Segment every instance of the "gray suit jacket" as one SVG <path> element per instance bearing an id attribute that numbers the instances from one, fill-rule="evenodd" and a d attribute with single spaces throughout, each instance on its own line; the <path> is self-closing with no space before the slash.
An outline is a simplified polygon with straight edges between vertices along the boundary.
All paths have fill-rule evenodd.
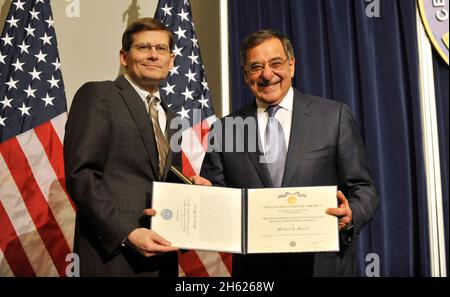
<path id="1" fill-rule="evenodd" d="M 64 157 L 67 189 L 77 207 L 75 250 L 80 256 L 81 276 L 92 276 L 177 275 L 176 252 L 154 257 L 145 258 L 129 247 L 122 247 L 121 243 L 132 230 L 141 227 L 149 227 L 150 220 L 142 216 L 143 209 L 151 206 L 152 182 L 158 180 L 158 157 L 152 125 L 144 103 L 130 83 L 122 76 L 115 81 L 91 82 L 82 86 L 75 95 L 67 122 L 64 143 Z M 168 164 L 181 165 L 181 157 L 169 151 L 163 180 L 168 180 Z M 164 105 L 168 123 L 175 115 Z M 175 131 L 168 131 L 171 136 Z"/>
<path id="2" fill-rule="evenodd" d="M 370 174 L 362 141 L 351 113 L 347 106 L 338 102 L 304 94 L 294 90 L 293 114 L 289 146 L 282 187 L 337 185 L 349 201 L 353 214 L 353 230 L 341 233 L 340 253 L 317 253 L 313 255 L 303 254 L 291 254 L 235 255 L 233 259 L 233 274 L 241 276 L 261 275 L 289 276 L 304 275 L 327 276 L 350 276 L 355 274 L 355 261 L 352 240 L 369 221 L 377 207 L 379 198 Z M 273 187 L 266 165 L 259 162 L 260 152 L 249 152 L 249 148 L 245 145 L 244 152 L 212 152 L 207 154 L 203 163 L 201 175 L 209 179 L 216 185 L 241 188 L 256 188 Z M 254 102 L 228 117 L 245 119 L 249 117 L 256 118 L 256 104 Z M 259 138 L 257 125 L 255 132 L 237 128 L 237 134 L 244 135 L 245 140 L 251 137 Z M 219 147 L 231 140 L 224 138 Z M 221 119 L 222 129 L 224 125 L 224 119 Z"/>

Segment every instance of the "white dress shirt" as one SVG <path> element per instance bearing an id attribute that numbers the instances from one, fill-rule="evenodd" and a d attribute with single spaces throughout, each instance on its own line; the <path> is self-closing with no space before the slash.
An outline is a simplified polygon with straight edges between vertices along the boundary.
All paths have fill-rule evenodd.
<path id="1" fill-rule="evenodd" d="M 147 98 L 149 95 L 154 96 L 158 99 L 156 104 L 158 112 L 158 119 L 160 127 L 164 135 L 167 136 L 166 133 L 166 114 L 163 108 L 160 103 L 161 102 L 159 90 L 155 93 L 151 94 L 147 91 L 143 89 L 137 84 L 127 75 L 124 75 L 125 77 L 130 83 L 139 95 L 143 101 L 146 107 L 147 113 L 149 113 L 149 105 L 147 101 Z"/>

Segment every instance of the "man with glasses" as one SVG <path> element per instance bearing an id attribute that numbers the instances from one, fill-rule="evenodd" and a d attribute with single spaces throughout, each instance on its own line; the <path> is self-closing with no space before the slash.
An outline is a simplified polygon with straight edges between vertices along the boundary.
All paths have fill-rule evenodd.
<path id="1" fill-rule="evenodd" d="M 337 196 L 339 207 L 326 210 L 328 214 L 338 217 L 340 236 L 340 252 L 334 253 L 255 254 L 233 256 L 233 276 L 292 276 L 355 276 L 355 262 L 352 240 L 372 217 L 378 203 L 378 195 L 369 172 L 364 150 L 356 125 L 348 107 L 338 102 L 300 93 L 291 86 L 295 70 L 295 59 L 292 46 L 288 38 L 279 32 L 268 30 L 260 30 L 249 35 L 242 43 L 240 55 L 245 81 L 255 96 L 255 100 L 242 109 L 222 119 L 220 128 L 213 133 L 222 133 L 221 137 L 214 137 L 222 140 L 222 144 L 214 143 L 219 149 L 207 154 L 203 163 L 201 175 L 217 185 L 239 188 L 289 187 L 339 185 Z M 241 117 L 241 123 L 256 122 L 255 129 L 250 126 L 238 128 L 232 139 L 227 138 L 231 134 L 223 132 L 228 129 L 225 118 L 236 120 Z M 244 152 L 226 151 L 228 142 L 238 140 L 239 135 L 245 135 Z M 255 152 L 249 151 L 251 139 L 259 143 L 260 150 Z"/>
<path id="2" fill-rule="evenodd" d="M 166 240 L 148 228 L 150 223 L 148 217 L 156 213 L 150 208 L 153 181 L 168 181 L 169 165 L 181 165 L 181 156 L 172 152 L 167 141 L 174 132 L 169 129 L 169 122 L 174 116 L 165 103 L 164 98 L 159 91 L 159 83 L 166 78 L 174 63 L 173 42 L 173 34 L 160 22 L 151 18 L 142 18 L 129 25 L 123 35 L 119 61 L 127 73 L 114 81 L 90 82 L 82 86 L 75 95 L 68 118 L 64 142 L 64 155 L 67 188 L 77 207 L 75 251 L 80 257 L 81 276 L 176 276 L 178 271 L 176 249 Z"/>

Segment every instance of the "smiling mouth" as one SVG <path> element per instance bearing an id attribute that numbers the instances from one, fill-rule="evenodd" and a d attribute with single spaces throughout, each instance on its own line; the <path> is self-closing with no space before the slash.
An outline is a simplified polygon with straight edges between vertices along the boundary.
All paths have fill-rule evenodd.
<path id="1" fill-rule="evenodd" d="M 258 83 L 258 86 L 262 88 L 272 88 L 279 84 L 281 81 L 280 79 L 280 81 L 272 83 L 268 82 Z"/>
<path id="2" fill-rule="evenodd" d="M 141 65 L 145 67 L 149 68 L 147 67 L 154 68 L 162 68 L 158 65 L 154 65 L 152 64 L 148 65 L 145 64 Z"/>

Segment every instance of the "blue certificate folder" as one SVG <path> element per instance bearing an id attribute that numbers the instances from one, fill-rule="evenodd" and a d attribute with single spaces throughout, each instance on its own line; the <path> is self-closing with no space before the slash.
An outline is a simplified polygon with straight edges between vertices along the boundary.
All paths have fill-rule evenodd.
<path id="1" fill-rule="evenodd" d="M 280 253 L 334 251 L 339 251 L 338 228 L 338 222 L 336 217 L 326 214 L 325 209 L 332 207 L 337 207 L 336 186 L 251 189 L 224 188 L 160 182 L 153 182 L 153 190 L 152 207 L 158 212 L 152 219 L 151 229 L 179 248 L 184 249 L 219 251 L 242 254 L 255 253 Z"/>

